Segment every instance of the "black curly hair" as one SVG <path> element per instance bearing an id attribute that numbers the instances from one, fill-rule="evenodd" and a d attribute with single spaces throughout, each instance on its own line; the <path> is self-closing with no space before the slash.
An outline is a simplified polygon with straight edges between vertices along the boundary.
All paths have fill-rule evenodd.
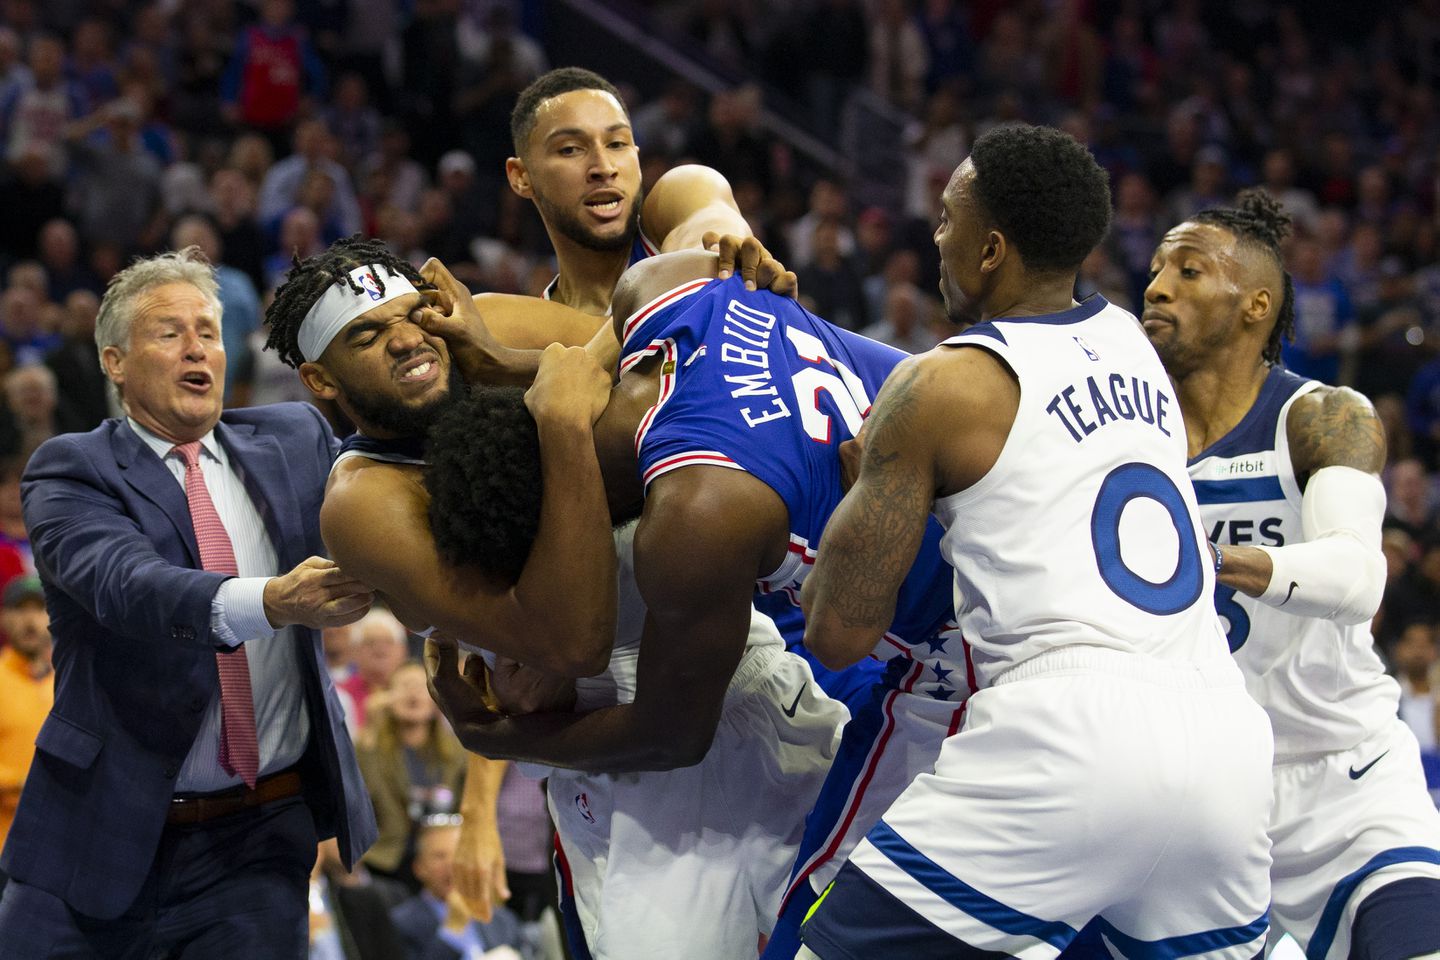
<path id="1" fill-rule="evenodd" d="M 617 88 L 602 76 L 586 69 L 575 67 L 565 67 L 552 70 L 540 76 L 521 92 L 511 114 L 511 131 L 513 143 L 517 156 L 524 156 L 529 139 L 536 123 L 536 115 L 539 104 L 547 99 L 577 90 L 598 90 L 614 96 L 628 116 L 628 111 Z"/>
<path id="2" fill-rule="evenodd" d="M 382 242 L 357 235 L 335 241 L 325 251 L 302 261 L 292 255 L 292 265 L 285 281 L 278 289 L 273 302 L 266 312 L 265 319 L 270 331 L 264 346 L 275 350 L 283 362 L 295 369 L 306 360 L 298 346 L 298 332 L 305 315 L 333 284 L 346 283 L 356 295 L 365 291 L 350 277 L 350 271 L 361 266 L 383 267 L 391 275 L 404 277 L 419 289 L 433 289 L 408 262 L 394 255 Z M 384 293 L 384 273 L 377 269 L 374 275 L 380 292 Z"/>
<path id="3" fill-rule="evenodd" d="M 1076 270 L 1104 237 L 1112 215 L 1107 175 L 1084 146 L 1068 134 L 1053 128 L 1015 124 L 996 127 L 977 139 L 971 151 L 976 199 L 1010 244 L 1014 245 L 1028 269 L 1044 273 Z"/>
<path id="4" fill-rule="evenodd" d="M 429 521 L 438 552 L 452 566 L 473 567 L 518 581 L 539 530 L 542 495 L 542 476 L 540 447 L 536 422 L 525 405 L 523 388 L 478 386 L 464 398 L 454 401 L 430 428 L 426 448 L 425 487 L 430 496 Z"/>
<path id="5" fill-rule="evenodd" d="M 1271 260 L 1282 277 L 1283 292 L 1276 322 L 1261 356 L 1272 367 L 1280 361 L 1282 341 L 1293 340 L 1295 321 L 1293 280 L 1284 267 L 1282 244 L 1291 232 L 1292 218 L 1284 212 L 1283 204 L 1262 189 L 1254 188 L 1240 192 L 1233 207 L 1209 208 L 1193 216 L 1191 222 L 1216 226 L 1230 232 L 1242 246 L 1258 251 Z"/>

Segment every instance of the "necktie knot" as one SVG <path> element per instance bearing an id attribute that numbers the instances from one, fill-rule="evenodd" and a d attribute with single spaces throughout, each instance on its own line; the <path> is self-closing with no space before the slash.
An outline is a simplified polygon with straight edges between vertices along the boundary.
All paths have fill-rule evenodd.
<path id="1" fill-rule="evenodd" d="M 197 440 L 173 446 L 170 452 L 181 457 L 187 469 L 197 466 L 199 462 L 199 453 L 201 446 L 201 442 Z"/>

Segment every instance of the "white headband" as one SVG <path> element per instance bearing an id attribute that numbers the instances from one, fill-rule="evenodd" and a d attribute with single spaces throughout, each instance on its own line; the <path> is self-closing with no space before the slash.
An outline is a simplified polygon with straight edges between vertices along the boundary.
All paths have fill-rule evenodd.
<path id="1" fill-rule="evenodd" d="M 302 320 L 297 337 L 297 346 L 307 361 L 315 361 L 348 323 L 375 307 L 405 295 L 417 293 L 417 289 L 407 278 L 387 271 L 383 294 L 376 279 L 373 265 L 364 265 L 350 271 L 350 280 L 362 287 L 362 293 L 356 294 L 349 284 L 332 284 L 310 309 Z"/>

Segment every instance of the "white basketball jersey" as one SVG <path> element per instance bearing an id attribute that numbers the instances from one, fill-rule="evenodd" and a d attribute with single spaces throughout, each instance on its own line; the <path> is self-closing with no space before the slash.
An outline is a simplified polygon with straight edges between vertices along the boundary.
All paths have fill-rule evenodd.
<path id="1" fill-rule="evenodd" d="M 942 345 L 980 347 L 1000 357 L 1016 375 L 1021 395 L 1015 421 L 999 458 L 987 475 L 969 489 L 936 501 L 933 511 L 947 530 L 941 548 L 955 570 L 956 619 L 973 648 L 978 687 L 988 686 L 998 674 L 1047 650 L 1076 644 L 1103 647 L 1170 660 L 1212 660 L 1226 655 L 1224 636 L 1212 605 L 1213 567 L 1186 472 L 1186 434 L 1169 380 L 1134 316 L 1096 296 L 1071 310 L 1047 316 L 999 319 L 972 327 Z"/>
<path id="2" fill-rule="evenodd" d="M 1214 599 L 1227 631 L 1229 643 L 1253 698 L 1265 708 L 1273 725 L 1277 761 L 1349 750 L 1397 716 L 1399 687 L 1384 671 L 1367 624 L 1348 626 L 1317 618 L 1293 615 L 1220 585 Z M 1195 458 L 1189 466 L 1207 535 L 1219 544 L 1281 546 L 1302 541 L 1301 493 L 1290 458 L 1285 420 L 1294 401 L 1321 385 L 1277 367 L 1271 371 L 1250 411 L 1234 429 Z"/>

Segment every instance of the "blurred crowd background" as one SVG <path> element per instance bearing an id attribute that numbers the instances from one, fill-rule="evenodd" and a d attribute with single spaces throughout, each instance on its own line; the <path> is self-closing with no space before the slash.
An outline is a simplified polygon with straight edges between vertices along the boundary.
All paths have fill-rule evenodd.
<path id="1" fill-rule="evenodd" d="M 539 216 L 505 186 L 510 111 L 519 90 L 550 66 L 585 65 L 615 81 L 627 98 L 648 184 L 678 162 L 707 163 L 728 176 L 742 211 L 770 250 L 799 273 L 806 304 L 830 321 L 916 352 L 947 336 L 932 238 L 940 190 L 976 135 L 1013 119 L 1059 126 L 1086 143 L 1111 175 L 1116 216 L 1107 242 L 1084 264 L 1082 287 L 1139 312 L 1153 248 L 1168 227 L 1255 184 L 1281 198 L 1296 222 L 1287 255 L 1296 290 L 1297 335 L 1284 360 L 1296 372 L 1355 387 L 1374 401 L 1389 431 L 1388 593 L 1374 632 L 1405 690 L 1402 712 L 1435 759 L 1440 608 L 1440 125 L 1440 0 L 1333 2 L 1157 0 L 527 0 L 0 0 L 0 585 L 32 573 L 18 488 L 27 455 L 53 434 L 90 428 L 112 413 L 92 340 L 96 310 L 108 278 L 134 255 L 197 243 L 220 268 L 229 404 L 308 398 L 292 371 L 261 350 L 263 308 L 291 263 L 352 232 L 376 236 L 414 264 L 436 255 L 473 289 L 538 294 L 555 271 Z M 371 852 L 369 867 L 416 888 L 416 826 L 453 812 L 464 762 L 434 713 L 397 623 L 378 621 L 330 639 L 378 806 L 398 826 Z M 525 870 L 544 873 L 543 815 L 534 788 L 514 807 L 532 839 L 511 858 Z M 0 816 L 15 788 L 11 765 L 0 759 Z M 34 604 L 33 592 L 5 592 L 6 611 Z"/>

